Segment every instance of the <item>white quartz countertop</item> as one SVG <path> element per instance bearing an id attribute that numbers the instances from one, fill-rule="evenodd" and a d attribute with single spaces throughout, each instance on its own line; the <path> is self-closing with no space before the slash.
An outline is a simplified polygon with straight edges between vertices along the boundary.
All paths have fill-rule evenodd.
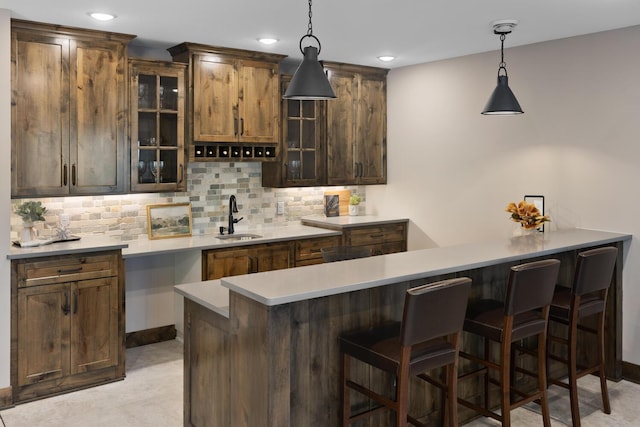
<path id="1" fill-rule="evenodd" d="M 127 247 L 127 243 L 102 235 L 88 235 L 80 237 L 80 240 L 47 244 L 42 246 L 23 248 L 12 245 L 7 256 L 8 259 L 21 259 L 57 255 L 61 255 L 102 251 L 123 249 Z"/>
<path id="2" fill-rule="evenodd" d="M 211 281 L 197 282 L 178 285 L 174 286 L 175 292 L 227 318 L 229 317 L 229 289 L 221 286 L 220 280 L 209 280 Z"/>
<path id="3" fill-rule="evenodd" d="M 151 240 L 130 241 L 127 248 L 123 250 L 123 258 L 128 258 L 186 251 L 191 250 L 201 250 L 243 246 L 250 245 L 325 236 L 340 235 L 341 233 L 337 231 L 295 223 L 286 226 L 276 227 L 264 227 L 255 229 L 251 228 L 245 229 L 237 226 L 236 234 L 245 233 L 257 234 L 263 237 L 246 240 L 222 240 L 213 235 L 197 235 L 186 237 Z"/>
<path id="4" fill-rule="evenodd" d="M 408 222 L 408 218 L 396 218 L 367 215 L 359 216 L 348 216 L 326 217 L 322 215 L 314 215 L 312 216 L 302 217 L 300 222 L 304 225 L 311 225 L 319 227 L 344 228 L 363 226 L 380 225 L 404 222 Z"/>
<path id="5" fill-rule="evenodd" d="M 559 252 L 621 241 L 630 240 L 632 235 L 581 229 L 569 229 L 463 245 L 419 250 L 345 261 L 231 277 L 221 279 L 221 284 L 231 290 L 268 306 L 272 306 L 391 284 L 399 282 L 424 278 L 540 256 L 552 255 Z"/>

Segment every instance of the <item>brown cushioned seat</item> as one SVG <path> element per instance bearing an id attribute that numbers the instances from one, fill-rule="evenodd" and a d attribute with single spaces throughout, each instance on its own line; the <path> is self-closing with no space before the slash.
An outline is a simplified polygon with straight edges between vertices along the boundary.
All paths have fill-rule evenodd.
<path id="1" fill-rule="evenodd" d="M 471 280 L 467 278 L 457 278 L 425 285 L 407 290 L 405 299 L 402 322 L 395 322 L 364 330 L 347 333 L 340 336 L 339 341 L 343 364 L 341 372 L 342 392 L 342 425 L 346 426 L 351 423 L 387 409 L 396 411 L 396 425 L 404 426 L 409 422 L 415 425 L 424 425 L 408 414 L 409 398 L 409 381 L 411 376 L 416 376 L 443 389 L 446 395 L 445 423 L 457 427 L 457 369 L 459 337 L 463 322 Z M 352 357 L 397 377 L 394 400 L 373 391 L 373 387 L 350 378 Z M 355 415 L 351 415 L 350 390 L 355 390 L 376 402 L 378 406 Z M 429 371 L 442 367 L 446 368 L 446 385 L 425 374 Z"/>
<path id="2" fill-rule="evenodd" d="M 550 305 L 559 270 L 560 261 L 553 259 L 522 264 L 511 268 L 507 285 L 505 301 L 483 300 L 469 304 L 463 330 L 484 338 L 484 354 L 480 355 L 460 352 L 460 356 L 468 359 L 482 366 L 479 370 L 462 374 L 460 379 L 481 374 L 484 380 L 484 406 L 459 398 L 459 403 L 474 410 L 482 415 L 493 418 L 501 422 L 503 426 L 510 426 L 510 410 L 533 401 L 539 401 L 542 407 L 543 422 L 546 427 L 551 426 L 546 391 L 546 332 Z M 525 393 L 512 387 L 513 370 L 512 359 L 512 346 L 523 339 L 534 336 L 538 337 L 538 389 L 532 393 Z M 491 410 L 489 387 L 490 383 L 489 368 L 499 372 L 498 385 L 500 389 L 500 414 Z M 491 341 L 500 343 L 500 354 L 496 363 L 491 354 Z M 520 396 L 520 400 L 512 401 L 512 396 Z"/>
<path id="3" fill-rule="evenodd" d="M 607 414 L 611 413 L 606 380 L 604 341 L 605 314 L 608 290 L 611 283 L 618 253 L 616 247 L 604 247 L 581 252 L 578 255 L 571 288 L 557 286 L 550 309 L 550 322 L 556 322 L 567 326 L 562 331 L 567 331 L 562 335 L 548 334 L 547 358 L 567 365 L 568 382 L 564 382 L 562 378 L 554 378 L 548 371 L 548 382 L 569 389 L 572 420 L 573 427 L 579 427 L 581 424 L 578 401 L 577 380 L 585 375 L 598 373 L 600 379 L 603 410 Z M 597 344 L 594 352 L 596 361 L 590 366 L 578 366 L 577 344 L 579 331 L 595 333 Z M 583 318 L 597 316 L 595 330 L 580 323 Z M 560 343 L 566 350 L 566 354 L 554 354 L 551 343 Z"/>

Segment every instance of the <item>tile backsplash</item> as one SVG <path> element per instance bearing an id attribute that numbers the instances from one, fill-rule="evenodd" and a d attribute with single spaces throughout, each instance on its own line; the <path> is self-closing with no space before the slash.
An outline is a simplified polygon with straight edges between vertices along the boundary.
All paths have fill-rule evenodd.
<path id="1" fill-rule="evenodd" d="M 46 223 L 35 223 L 39 233 L 46 236 L 53 234 L 61 214 L 69 214 L 71 234 L 105 234 L 124 241 L 147 239 L 147 205 L 154 204 L 191 202 L 194 234 L 217 234 L 219 225 L 226 225 L 229 206 L 229 195 L 236 195 L 239 213 L 235 216 L 245 218 L 238 224 L 251 227 L 281 225 L 298 220 L 303 216 L 324 213 L 323 196 L 326 187 L 299 188 L 262 188 L 261 163 L 255 162 L 222 163 L 218 162 L 195 162 L 188 165 L 187 191 L 175 193 L 152 193 L 117 195 L 38 198 L 47 209 Z M 17 239 L 23 223 L 19 216 L 11 214 L 11 240 Z M 364 211 L 365 187 L 351 186 L 346 188 L 362 197 L 361 208 Z M 276 215 L 277 201 L 285 202 L 284 215 Z M 12 210 L 25 200 L 15 198 L 12 202 Z"/>

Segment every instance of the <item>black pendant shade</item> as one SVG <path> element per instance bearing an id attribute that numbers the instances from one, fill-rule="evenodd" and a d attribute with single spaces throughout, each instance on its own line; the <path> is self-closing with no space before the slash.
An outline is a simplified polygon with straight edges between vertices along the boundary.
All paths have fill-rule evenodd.
<path id="1" fill-rule="evenodd" d="M 500 35 L 501 47 L 500 51 L 501 57 L 498 70 L 497 85 L 490 97 L 482 113 L 484 115 L 510 115 L 523 114 L 522 108 L 508 85 L 508 79 L 506 65 L 504 58 L 504 42 L 507 34 L 511 32 L 518 22 L 517 20 L 502 20 L 493 22 L 493 27 L 494 33 Z"/>
<path id="2" fill-rule="evenodd" d="M 497 85 L 490 97 L 482 113 L 485 115 L 500 115 L 520 114 L 524 113 L 515 96 L 508 85 L 508 77 L 505 75 L 499 75 L 497 81 Z"/>
<path id="3" fill-rule="evenodd" d="M 314 46 L 308 46 L 304 48 L 304 55 L 303 60 L 296 71 L 289 84 L 283 97 L 286 99 L 310 100 L 315 99 L 334 99 L 336 96 L 330 84 L 322 66 L 318 61 L 318 49 Z"/>

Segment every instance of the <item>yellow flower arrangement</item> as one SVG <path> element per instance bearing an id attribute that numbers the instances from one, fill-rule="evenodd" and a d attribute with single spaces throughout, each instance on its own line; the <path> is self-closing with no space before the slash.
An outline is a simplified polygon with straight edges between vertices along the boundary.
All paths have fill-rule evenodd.
<path id="1" fill-rule="evenodd" d="M 534 204 L 528 203 L 523 200 L 517 204 L 512 202 L 507 205 L 505 211 L 510 213 L 512 221 L 520 223 L 526 229 L 532 229 L 540 227 L 545 222 L 551 221 L 548 215 L 541 215 L 540 211 Z"/>

